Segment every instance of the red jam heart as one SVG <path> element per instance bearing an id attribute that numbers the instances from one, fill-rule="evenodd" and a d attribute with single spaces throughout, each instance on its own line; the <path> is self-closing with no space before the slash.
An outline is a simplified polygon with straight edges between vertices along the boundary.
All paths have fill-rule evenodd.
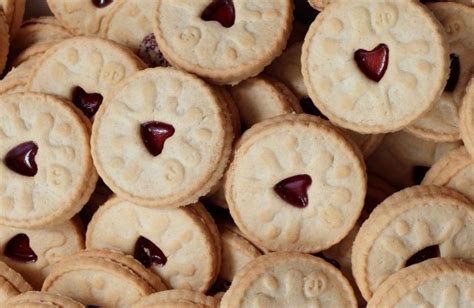
<path id="1" fill-rule="evenodd" d="M 98 8 L 103 8 L 109 5 L 114 1 L 112 0 L 92 0 L 92 3 Z"/>
<path id="2" fill-rule="evenodd" d="M 37 256 L 30 246 L 28 236 L 25 234 L 18 234 L 8 241 L 5 247 L 4 251 L 4 255 L 13 260 L 18 262 L 27 263 L 34 263 L 38 260 Z"/>
<path id="3" fill-rule="evenodd" d="M 414 166 L 412 169 L 412 175 L 414 183 L 417 185 L 421 184 L 422 181 L 426 174 L 430 168 L 429 167 L 421 166 Z"/>
<path id="4" fill-rule="evenodd" d="M 300 104 L 302 108 L 305 113 L 320 117 L 321 118 L 327 120 L 329 119 L 323 114 L 321 112 L 314 104 L 310 97 L 305 97 L 300 100 Z"/>
<path id="5" fill-rule="evenodd" d="M 423 249 L 419 251 L 412 256 L 406 261 L 405 266 L 408 266 L 422 262 L 428 259 L 439 257 L 440 257 L 440 252 L 438 244 L 433 246 L 430 246 Z"/>
<path id="6" fill-rule="evenodd" d="M 150 67 L 166 67 L 170 66 L 170 65 L 160 50 L 155 37 L 154 33 L 150 33 L 143 39 L 139 47 L 138 56 Z"/>
<path id="7" fill-rule="evenodd" d="M 163 150 L 165 142 L 167 139 L 174 135 L 175 130 L 173 126 L 162 122 L 152 121 L 141 124 L 141 136 L 145 146 L 151 155 L 158 156 Z"/>
<path id="8" fill-rule="evenodd" d="M 311 176 L 304 174 L 290 177 L 283 180 L 276 184 L 273 189 L 278 195 L 282 199 L 288 203 L 294 206 L 299 208 L 303 208 L 308 205 L 308 201 L 307 188 L 311 185 L 312 181 Z"/>
<path id="9" fill-rule="evenodd" d="M 101 94 L 97 93 L 88 93 L 80 87 L 76 87 L 73 91 L 72 99 L 75 106 L 79 108 L 88 118 L 92 118 L 98 110 L 102 102 L 103 98 Z"/>
<path id="10" fill-rule="evenodd" d="M 220 23 L 223 27 L 228 28 L 234 25 L 235 19 L 235 10 L 233 0 L 213 0 L 206 8 L 201 14 L 201 18 L 205 21 L 216 21 Z"/>
<path id="11" fill-rule="evenodd" d="M 7 167 L 13 171 L 21 175 L 31 177 L 35 176 L 38 170 L 35 160 L 35 157 L 38 151 L 38 147 L 33 141 L 29 141 L 18 145 L 9 151 L 4 158 L 4 162 Z"/>
<path id="12" fill-rule="evenodd" d="M 459 80 L 460 74 L 460 64 L 459 57 L 455 54 L 450 54 L 450 71 L 449 78 L 446 85 L 445 90 L 445 91 L 449 92 L 453 92 L 455 89 Z"/>
<path id="13" fill-rule="evenodd" d="M 158 247 L 152 242 L 146 238 L 141 235 L 137 240 L 135 245 L 134 254 L 134 258 L 148 268 L 154 265 L 164 266 L 167 262 L 167 258 L 164 254 L 159 247 Z"/>
<path id="14" fill-rule="evenodd" d="M 385 73 L 388 66 L 389 60 L 389 48 L 384 44 L 380 44 L 371 51 L 361 49 L 357 50 L 354 54 L 354 58 L 360 70 L 370 79 L 374 81 L 379 82 L 383 77 Z"/>

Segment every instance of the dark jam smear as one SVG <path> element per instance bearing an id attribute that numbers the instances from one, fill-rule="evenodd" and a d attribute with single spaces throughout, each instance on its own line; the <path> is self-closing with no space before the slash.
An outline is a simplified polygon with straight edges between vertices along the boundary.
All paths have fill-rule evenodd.
<path id="1" fill-rule="evenodd" d="M 154 34 L 151 33 L 145 36 L 140 45 L 138 51 L 138 55 L 150 68 L 157 67 L 169 67 L 170 65 L 168 61 L 165 58 L 158 45 Z"/>
<path id="2" fill-rule="evenodd" d="M 220 23 L 223 27 L 228 28 L 232 27 L 235 22 L 235 8 L 232 0 L 213 0 L 204 10 L 201 15 L 201 19 L 205 21 L 216 21 Z"/>
<path id="3" fill-rule="evenodd" d="M 282 199 L 294 207 L 303 208 L 307 206 L 309 202 L 307 192 L 308 188 L 312 182 L 311 176 L 304 174 L 290 177 L 283 180 L 276 184 L 273 189 L 278 195 Z"/>
<path id="4" fill-rule="evenodd" d="M 380 44 L 371 51 L 361 49 L 357 50 L 354 54 L 354 58 L 360 70 L 370 79 L 374 81 L 379 82 L 383 77 L 388 67 L 389 59 L 389 49 L 387 45 L 383 44 Z"/>
<path id="5" fill-rule="evenodd" d="M 88 118 L 92 118 L 96 113 L 102 103 L 103 99 L 102 95 L 98 93 L 87 93 L 83 88 L 79 87 L 75 87 L 72 94 L 72 100 L 75 106 L 79 108 Z"/>
<path id="6" fill-rule="evenodd" d="M 321 258 L 332 265 L 338 269 L 341 269 L 341 266 L 338 261 L 337 261 L 326 256 L 322 253 L 321 252 L 314 255 Z"/>
<path id="7" fill-rule="evenodd" d="M 20 144 L 11 149 L 5 156 L 4 161 L 5 165 L 11 170 L 21 175 L 31 177 L 36 176 L 38 169 L 35 159 L 38 149 L 37 144 L 32 141 L 28 141 Z"/>
<path id="8" fill-rule="evenodd" d="M 445 90 L 447 92 L 452 92 L 455 90 L 459 80 L 460 74 L 460 62 L 459 58 L 460 57 L 455 54 L 450 54 L 450 71 L 449 78 L 446 85 Z"/>
<path id="9" fill-rule="evenodd" d="M 164 254 L 161 249 L 148 239 L 142 236 L 137 239 L 135 246 L 134 253 L 134 258 L 146 267 L 148 268 L 154 265 L 164 266 L 167 262 L 167 258 Z"/>
<path id="10" fill-rule="evenodd" d="M 6 245 L 3 253 L 7 257 L 17 262 L 26 263 L 35 263 L 38 259 L 38 257 L 30 246 L 29 237 L 25 234 L 21 233 L 16 235 L 11 239 L 9 241 Z"/>
<path id="11" fill-rule="evenodd" d="M 419 251 L 412 256 L 406 261 L 405 266 L 408 266 L 422 262 L 428 259 L 439 257 L 440 257 L 440 252 L 439 247 L 438 245 L 434 245 L 425 248 Z"/>

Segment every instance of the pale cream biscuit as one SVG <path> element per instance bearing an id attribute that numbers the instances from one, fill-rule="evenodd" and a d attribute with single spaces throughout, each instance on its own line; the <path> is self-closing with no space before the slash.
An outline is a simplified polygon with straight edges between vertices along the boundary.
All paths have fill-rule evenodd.
<path id="1" fill-rule="evenodd" d="M 422 182 L 423 185 L 432 185 L 445 186 L 453 189 L 463 194 L 469 198 L 474 202 L 474 158 L 470 156 L 465 147 L 461 147 L 446 154 L 436 163 L 428 171 Z"/>
<path id="2" fill-rule="evenodd" d="M 377 290 L 368 304 L 367 308 L 386 307 L 388 308 L 395 307 L 470 307 L 474 305 L 474 266 L 463 262 L 459 260 L 443 258 L 436 258 L 401 270 L 388 278 Z"/>
<path id="3" fill-rule="evenodd" d="M 145 268 L 131 257 L 116 252 L 105 250 L 86 250 L 64 259 L 56 264 L 43 284 L 42 291 L 45 292 L 69 297 L 86 305 L 124 308 L 129 307 L 140 299 L 155 292 L 165 290 L 166 287 L 158 276 Z"/>
<path id="4" fill-rule="evenodd" d="M 467 198 L 451 189 L 435 186 L 414 186 L 401 191 L 394 194 L 377 206 L 370 216 L 363 224 L 355 239 L 352 251 L 352 271 L 361 292 L 365 299 L 369 300 L 380 285 L 391 275 L 405 267 L 421 262 L 426 259 L 436 257 L 458 258 L 470 262 L 474 262 L 474 238 L 470 235 L 474 230 L 474 208 Z"/>
<path id="5" fill-rule="evenodd" d="M 455 141 L 460 139 L 459 130 L 459 112 L 466 87 L 474 71 L 474 57 L 472 56 L 474 52 L 474 9 L 461 4 L 450 2 L 442 2 L 438 3 L 428 3 L 427 5 L 444 27 L 449 43 L 450 63 L 450 75 L 443 93 L 441 97 L 427 114 L 418 119 L 407 129 L 418 136 L 439 142 Z"/>
<path id="6" fill-rule="evenodd" d="M 400 188 L 420 184 L 429 168 L 445 154 L 452 150 L 461 146 L 462 142 L 448 142 L 438 143 L 417 137 L 406 131 L 401 131 L 394 133 L 386 134 L 381 144 L 371 156 L 367 159 L 367 165 L 369 172 Z"/>
<path id="7" fill-rule="evenodd" d="M 464 97 L 460 114 L 460 131 L 462 139 L 466 148 L 473 158 L 474 156 L 474 78 L 472 78 L 469 85 L 466 89 L 466 93 Z"/>
<path id="8" fill-rule="evenodd" d="M 4 262 L 21 274 L 35 289 L 40 289 L 44 280 L 49 273 L 52 266 L 63 258 L 84 249 L 84 236 L 79 224 L 75 221 L 68 221 L 64 223 L 35 230 L 34 229 L 16 228 L 0 226 L 0 260 Z"/>
<path id="9" fill-rule="evenodd" d="M 231 215 L 242 232 L 253 242 L 271 251 L 287 251 L 316 252 L 326 249 L 340 241 L 351 230 L 360 214 L 363 206 L 366 188 L 366 177 L 362 155 L 355 145 L 328 122 L 309 115 L 286 115 L 267 120 L 256 124 L 243 135 L 238 144 L 225 183 L 225 192 Z"/>
<path id="10" fill-rule="evenodd" d="M 90 126 L 71 104 L 54 96 L 36 93 L 16 93 L 0 97 L 0 156 L 3 160 L 0 164 L 0 223 L 8 226 L 26 228 L 38 228 L 47 226 L 53 223 L 58 224 L 69 219 L 77 213 L 87 201 L 94 188 L 89 182 L 98 180 L 90 153 Z"/>
<path id="11" fill-rule="evenodd" d="M 9 299 L 6 303 L 8 307 L 15 308 L 15 307 L 22 308 L 28 307 L 29 308 L 43 308 L 54 307 L 58 308 L 62 307 L 75 308 L 85 308 L 84 305 L 70 298 L 63 296 L 42 292 L 31 291 L 19 295 Z"/>
<path id="12" fill-rule="evenodd" d="M 258 0 L 221 0 L 217 1 L 197 0 L 190 2 L 167 0 L 158 0 L 157 11 L 154 26 L 154 32 L 159 46 L 168 61 L 175 66 L 198 75 L 219 84 L 235 84 L 243 80 L 258 74 L 276 57 L 281 53 L 285 46 L 291 30 L 293 3 L 289 0 L 276 0 L 263 2 Z"/>
<path id="13" fill-rule="evenodd" d="M 297 253 L 273 253 L 256 258 L 250 262 L 237 274 L 231 287 L 224 296 L 220 306 L 224 308 L 239 307 L 358 307 L 352 288 L 346 279 L 338 270 L 321 259 L 313 256 Z"/>
<path id="14" fill-rule="evenodd" d="M 105 183 L 120 197 L 144 206 L 155 207 L 178 207 L 193 203 L 211 191 L 221 178 L 229 160 L 233 138 L 232 127 L 227 106 L 208 84 L 190 74 L 170 68 L 152 68 L 134 75 L 120 83 L 106 99 L 94 122 L 91 142 L 92 146 L 92 154 L 96 168 Z M 158 190 L 155 183 L 160 183 Z"/>
<path id="15" fill-rule="evenodd" d="M 9 267 L 4 263 L 0 261 L 0 305 L 3 305 L 8 299 L 16 296 L 24 292 L 32 290 L 32 288 L 29 283 L 26 282 L 21 275 Z"/>
<path id="16" fill-rule="evenodd" d="M 152 307 L 173 308 L 171 307 L 180 308 L 215 308 L 219 307 L 218 301 L 214 298 L 200 293 L 188 290 L 182 290 L 176 289 L 174 290 L 170 290 L 158 292 L 154 294 L 144 297 L 133 305 L 132 304 L 132 308 L 148 308 Z"/>
<path id="17" fill-rule="evenodd" d="M 115 42 L 94 37 L 73 37 L 55 45 L 46 52 L 38 65 L 36 65 L 29 78 L 27 87 L 28 91 L 47 93 L 61 96 L 68 99 L 88 117 L 92 119 L 100 106 L 104 97 L 111 88 L 127 77 L 137 72 L 145 67 L 144 63 L 135 55 L 131 51 Z"/>
<path id="18" fill-rule="evenodd" d="M 47 0 L 49 7 L 57 19 L 68 29 L 76 35 L 98 35 L 106 17 L 120 1 L 114 0 Z"/>
<path id="19" fill-rule="evenodd" d="M 229 88 L 229 90 L 239 111 L 241 122 L 244 127 L 249 128 L 253 125 L 266 119 L 280 115 L 302 112 L 298 99 L 284 84 L 272 78 L 263 76 L 259 76 L 245 80 L 237 85 Z"/>
<path id="20" fill-rule="evenodd" d="M 414 0 L 388 0 L 384 2 L 341 0 L 329 5 L 321 12 L 311 26 L 304 41 L 302 56 L 302 70 L 305 83 L 311 98 L 321 112 L 337 125 L 365 134 L 397 131 L 411 123 L 430 109 L 441 94 L 446 84 L 449 64 L 448 44 L 443 28 L 426 7 Z"/>
<path id="21" fill-rule="evenodd" d="M 219 235 L 212 219 L 202 206 L 198 204 L 176 209 L 152 209 L 138 206 L 132 203 L 114 198 L 98 209 L 88 227 L 86 244 L 87 248 L 113 249 L 133 256 L 145 266 L 160 276 L 166 284 L 173 288 L 180 289 L 190 289 L 202 292 L 206 291 L 213 283 L 220 269 L 221 249 Z"/>

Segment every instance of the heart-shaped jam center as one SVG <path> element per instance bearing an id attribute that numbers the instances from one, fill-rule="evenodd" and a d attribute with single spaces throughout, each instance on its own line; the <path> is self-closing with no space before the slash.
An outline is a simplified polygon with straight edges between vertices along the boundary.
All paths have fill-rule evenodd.
<path id="1" fill-rule="evenodd" d="M 4 255 L 13 260 L 18 262 L 27 263 L 34 263 L 38 260 L 37 256 L 30 246 L 29 239 L 26 234 L 18 234 L 9 240 L 5 247 L 4 251 Z"/>
<path id="2" fill-rule="evenodd" d="M 380 44 L 371 51 L 361 49 L 357 50 L 354 54 L 354 58 L 360 70 L 370 79 L 374 81 L 379 82 L 383 77 L 387 69 L 389 61 L 389 48 L 384 44 Z"/>
<path id="3" fill-rule="evenodd" d="M 235 19 L 235 10 L 233 0 L 213 0 L 205 9 L 201 14 L 201 18 L 205 21 L 216 21 L 220 23 L 224 28 L 229 28 L 234 25 Z"/>
<path id="4" fill-rule="evenodd" d="M 29 141 L 18 145 L 10 150 L 6 155 L 4 159 L 4 162 L 7 167 L 13 171 L 21 175 L 31 177 L 35 176 L 38 170 L 35 160 L 35 157 L 38 151 L 38 146 L 33 141 Z"/>
<path id="5" fill-rule="evenodd" d="M 445 90 L 445 91 L 449 92 L 453 92 L 455 89 L 459 80 L 460 74 L 460 64 L 459 57 L 455 54 L 450 54 L 450 71 L 449 78 L 446 85 Z"/>
<path id="6" fill-rule="evenodd" d="M 168 62 L 160 50 L 155 37 L 154 33 L 149 33 L 151 34 L 146 35 L 142 41 L 139 47 L 138 52 L 138 56 L 150 67 L 166 67 L 170 66 Z"/>
<path id="7" fill-rule="evenodd" d="M 414 166 L 412 169 L 412 175 L 414 183 L 417 185 L 421 184 L 421 183 L 427 172 L 430 168 L 429 167 L 421 166 Z"/>
<path id="8" fill-rule="evenodd" d="M 328 118 L 323 114 L 321 112 L 314 104 L 310 97 L 305 97 L 300 100 L 300 104 L 302 108 L 305 113 L 320 117 L 323 119 L 328 120 Z"/>
<path id="9" fill-rule="evenodd" d="M 112 0 L 92 0 L 93 5 L 97 7 L 98 8 L 103 8 L 109 5 L 114 1 Z"/>
<path id="10" fill-rule="evenodd" d="M 148 268 L 154 265 L 164 266 L 167 262 L 167 258 L 164 254 L 159 247 L 158 247 L 152 242 L 146 238 L 141 235 L 137 240 L 135 245 L 134 254 L 134 258 L 144 265 L 144 266 Z"/>
<path id="11" fill-rule="evenodd" d="M 174 135 L 175 130 L 173 126 L 162 122 L 155 121 L 152 121 L 141 124 L 141 136 L 145 146 L 149 152 L 152 156 L 157 156 L 162 153 L 164 147 L 165 141 L 169 138 Z"/>
<path id="12" fill-rule="evenodd" d="M 440 252 L 438 244 L 433 246 L 430 246 L 423 249 L 419 251 L 412 256 L 406 261 L 405 266 L 408 266 L 422 262 L 428 259 L 435 258 L 440 256 Z"/>
<path id="13" fill-rule="evenodd" d="M 73 95 L 72 96 L 74 105 L 79 108 L 88 118 L 92 118 L 98 110 L 102 102 L 103 98 L 101 94 L 97 93 L 88 93 L 80 87 L 76 87 L 73 91 Z"/>
<path id="14" fill-rule="evenodd" d="M 304 174 L 290 177 L 283 180 L 276 184 L 273 189 L 278 195 L 282 199 L 288 203 L 294 206 L 299 208 L 303 208 L 307 206 L 309 201 L 308 198 L 307 191 L 312 182 L 311 176 Z"/>

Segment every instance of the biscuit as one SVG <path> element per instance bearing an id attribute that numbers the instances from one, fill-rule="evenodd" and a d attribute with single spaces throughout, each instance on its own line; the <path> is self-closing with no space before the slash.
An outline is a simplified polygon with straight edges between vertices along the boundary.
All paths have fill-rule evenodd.
<path id="1" fill-rule="evenodd" d="M 462 139 L 466 148 L 472 157 L 474 157 L 474 78 L 472 78 L 467 88 L 466 89 L 466 93 L 463 99 L 462 107 L 460 113 L 460 131 Z"/>
<path id="2" fill-rule="evenodd" d="M 0 304 L 4 304 L 8 299 L 18 295 L 19 294 L 32 290 L 32 287 L 25 281 L 21 275 L 9 267 L 4 263 L 0 261 Z"/>
<path id="3" fill-rule="evenodd" d="M 97 177 L 90 153 L 90 127 L 71 104 L 57 97 L 36 93 L 16 93 L 0 97 L 0 156 L 3 160 L 0 164 L 0 224 L 20 228 L 40 228 L 52 223 L 58 224 L 69 219 L 77 213 L 87 201 L 94 188 L 89 185 L 90 181 L 96 181 Z"/>
<path id="4" fill-rule="evenodd" d="M 49 226 L 42 229 L 29 229 L 0 226 L 0 249 L 2 253 L 0 256 L 0 261 L 4 262 L 9 266 L 20 273 L 35 289 L 40 289 L 45 278 L 49 273 L 52 266 L 64 257 L 74 254 L 84 248 L 84 239 L 83 232 L 76 221 L 69 221 L 55 226 Z"/>
<path id="5" fill-rule="evenodd" d="M 219 271 L 221 255 L 221 249 L 219 235 L 212 219 L 206 211 L 200 204 L 193 205 L 176 209 L 152 209 L 138 206 L 132 203 L 116 198 L 112 198 L 96 212 L 88 226 L 86 244 L 87 248 L 113 249 L 133 256 L 146 267 L 155 272 L 172 288 L 181 289 L 190 289 L 202 292 L 206 291 L 213 283 Z"/>
<path id="6" fill-rule="evenodd" d="M 462 142 L 447 142 L 437 143 L 420 138 L 407 131 L 401 131 L 394 133 L 386 134 L 381 144 L 370 157 L 367 161 L 367 165 L 369 172 L 383 179 L 387 182 L 397 187 L 402 188 L 414 185 L 419 185 L 423 179 L 425 174 L 433 164 L 441 158 L 446 153 L 461 146 Z"/>
<path id="7" fill-rule="evenodd" d="M 84 305 L 70 298 L 63 296 L 47 293 L 41 292 L 31 291 L 19 295 L 9 299 L 5 304 L 12 308 L 19 307 L 41 307 L 45 308 L 52 307 L 57 307 L 80 308 L 85 308 Z"/>
<path id="8" fill-rule="evenodd" d="M 69 30 L 76 35 L 98 35 L 104 21 L 105 16 L 111 12 L 116 5 L 120 2 L 116 0 L 66 0 L 68 1 L 60 0 L 47 0 L 48 6 L 58 20 Z"/>
<path id="9" fill-rule="evenodd" d="M 405 267 L 418 263 L 430 258 L 441 256 L 441 257 L 458 258 L 472 262 L 474 255 L 474 238 L 470 235 L 474 230 L 474 208 L 467 198 L 451 189 L 435 186 L 415 186 L 403 190 L 392 195 L 376 207 L 370 216 L 363 224 L 353 244 L 351 261 L 353 265 L 352 271 L 361 292 L 365 299 L 369 300 L 380 285 L 391 275 Z"/>
<path id="10" fill-rule="evenodd" d="M 311 98 L 320 111 L 334 123 L 342 127 L 366 134 L 383 133 L 397 131 L 411 123 L 430 109 L 441 94 L 446 84 L 449 64 L 448 44 L 443 28 L 428 9 L 414 0 L 390 0 L 375 3 L 369 0 L 354 1 L 350 0 L 341 0 L 333 3 L 325 8 L 318 16 L 311 26 L 305 38 L 301 58 L 304 81 Z"/>
<path id="11" fill-rule="evenodd" d="M 455 259 L 435 258 L 403 269 L 389 277 L 377 290 L 368 304 L 367 308 L 386 307 L 418 307 L 422 306 L 439 307 L 471 307 L 474 303 L 474 266 Z"/>
<path id="12" fill-rule="evenodd" d="M 119 197 L 141 205 L 150 207 L 183 206 L 196 202 L 198 198 L 207 194 L 217 185 L 228 163 L 233 139 L 232 126 L 227 106 L 211 87 L 193 75 L 170 68 L 152 68 L 134 75 L 120 83 L 106 99 L 94 122 L 91 142 L 94 161 L 97 170 L 104 181 Z M 160 182 L 158 190 L 156 184 Z"/>
<path id="13" fill-rule="evenodd" d="M 86 250 L 64 259 L 53 267 L 52 271 L 43 284 L 42 291 L 45 292 L 69 297 L 86 305 L 102 306 L 109 307 L 129 307 L 138 300 L 157 291 L 161 291 L 166 289 L 166 287 L 158 276 L 145 268 L 137 261 L 130 257 L 117 252 L 102 250 Z"/>
<path id="14" fill-rule="evenodd" d="M 410 126 L 407 129 L 414 134 L 420 137 L 439 142 L 455 141 L 460 139 L 459 130 L 459 111 L 464 93 L 468 83 L 474 70 L 474 59 L 472 55 L 474 50 L 474 9 L 461 4 L 450 2 L 442 2 L 438 3 L 428 3 L 427 6 L 434 14 L 444 27 L 449 43 L 450 63 L 450 75 L 443 93 L 432 109 L 425 115 L 418 119 Z"/>
<path id="15" fill-rule="evenodd" d="M 222 299 L 221 308 L 239 307 L 357 307 L 357 303 L 352 289 L 346 278 L 335 268 L 319 258 L 313 256 L 297 253 L 273 253 L 256 258 L 245 266 L 236 276 L 233 283 Z"/>
<path id="16" fill-rule="evenodd" d="M 314 253 L 328 248 L 343 239 L 354 225 L 362 210 L 366 189 L 366 175 L 361 153 L 353 143 L 328 122 L 309 115 L 284 115 L 261 122 L 255 125 L 244 134 L 237 145 L 233 161 L 229 169 L 225 183 L 225 193 L 231 214 L 236 224 L 250 241 L 271 251 L 297 251 Z"/>
<path id="17" fill-rule="evenodd" d="M 218 301 L 212 297 L 204 295 L 200 293 L 187 290 L 181 290 L 177 289 L 175 290 L 169 290 L 156 293 L 143 298 L 133 305 L 132 304 L 132 308 L 160 307 L 170 307 L 190 308 L 194 307 L 211 308 L 218 308 L 219 306 Z"/>
<path id="18" fill-rule="evenodd" d="M 262 2 L 258 0 L 216 0 L 212 2 L 205 0 L 197 0 L 190 2 L 163 0 L 159 0 L 154 25 L 154 32 L 159 46 L 165 57 L 172 65 L 210 80 L 218 84 L 235 84 L 243 80 L 257 75 L 276 57 L 281 53 L 285 46 L 291 30 L 293 3 L 289 0 L 278 0 Z"/>
<path id="19" fill-rule="evenodd" d="M 469 198 L 474 202 L 474 192 L 473 188 L 474 182 L 474 159 L 470 156 L 465 147 L 461 147 L 446 154 L 428 170 L 421 184 L 426 185 L 432 185 L 445 186 L 453 189 L 463 194 Z"/>
<path id="20" fill-rule="evenodd" d="M 144 68 L 144 63 L 128 49 L 114 42 L 94 37 L 75 37 L 63 41 L 48 50 L 43 56 L 41 61 L 30 74 L 27 86 L 28 91 L 47 93 L 61 96 L 68 99 L 88 117 L 93 118 L 109 89 L 127 77 Z"/>

